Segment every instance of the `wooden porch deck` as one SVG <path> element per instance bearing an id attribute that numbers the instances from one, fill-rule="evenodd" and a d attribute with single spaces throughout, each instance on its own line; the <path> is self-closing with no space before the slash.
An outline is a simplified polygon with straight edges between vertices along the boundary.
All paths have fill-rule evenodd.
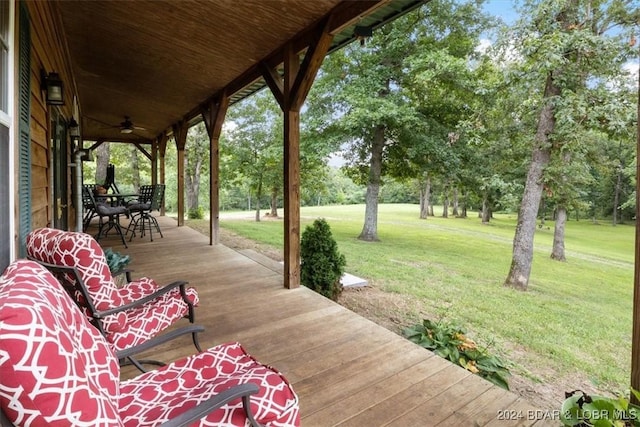
<path id="1" fill-rule="evenodd" d="M 274 366 L 288 378 L 300 399 L 303 426 L 529 426 L 560 425 L 556 414 L 539 411 L 521 398 L 482 379 L 304 287 L 292 290 L 283 288 L 283 278 L 269 262 L 248 256 L 221 245 L 209 246 L 207 237 L 188 227 L 178 227 L 172 218 L 160 217 L 164 238 L 134 238 L 127 249 L 113 236 L 100 241 L 102 245 L 131 255 L 134 277 L 149 276 L 164 284 L 177 279 L 188 280 L 198 291 L 201 302 L 196 315 L 197 322 L 207 328 L 200 338 L 203 348 L 229 341 L 238 341 L 261 362 Z M 196 351 L 187 337 L 151 353 L 156 358 L 167 362 L 191 354 Z M 135 375 L 134 371 L 125 371 L 123 376 Z"/>

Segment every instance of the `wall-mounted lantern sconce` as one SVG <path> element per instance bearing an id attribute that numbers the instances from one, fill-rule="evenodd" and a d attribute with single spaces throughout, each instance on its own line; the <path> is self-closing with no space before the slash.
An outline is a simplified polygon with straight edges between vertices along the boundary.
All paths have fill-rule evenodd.
<path id="1" fill-rule="evenodd" d="M 372 36 L 372 29 L 371 27 L 363 26 L 356 26 L 354 29 L 354 35 L 356 39 L 360 41 L 360 45 L 364 47 L 365 41 L 366 39 Z"/>
<path id="2" fill-rule="evenodd" d="M 58 73 L 53 72 L 46 74 L 43 69 L 42 73 L 42 90 L 46 91 L 46 105 L 64 105 L 63 90 L 63 83 L 58 74 Z"/>
<path id="3" fill-rule="evenodd" d="M 71 117 L 67 126 L 69 133 L 69 135 L 73 141 L 79 139 L 80 135 L 79 129 L 79 125 L 75 119 L 74 117 Z"/>

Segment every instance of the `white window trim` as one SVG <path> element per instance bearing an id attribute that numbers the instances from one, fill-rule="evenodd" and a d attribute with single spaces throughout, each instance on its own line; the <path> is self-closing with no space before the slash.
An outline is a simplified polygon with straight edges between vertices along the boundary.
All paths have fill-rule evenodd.
<path id="1" fill-rule="evenodd" d="M 15 82 L 17 81 L 16 58 L 17 53 L 15 47 L 16 14 L 17 14 L 16 0 L 9 0 L 9 34 L 7 42 L 8 44 L 8 65 L 9 69 L 8 78 L 8 112 L 4 112 L 0 111 L 0 122 L 9 128 L 9 153 L 13 153 L 13 161 L 9 161 L 9 205 L 14 208 L 16 203 L 15 196 L 17 191 L 16 172 L 16 163 L 15 159 L 17 134 L 17 118 L 15 112 L 16 87 Z M 17 236 L 16 221 L 15 215 L 13 209 L 9 220 L 9 229 L 13 236 Z M 15 260 L 17 256 L 16 238 L 10 238 L 10 259 Z"/>

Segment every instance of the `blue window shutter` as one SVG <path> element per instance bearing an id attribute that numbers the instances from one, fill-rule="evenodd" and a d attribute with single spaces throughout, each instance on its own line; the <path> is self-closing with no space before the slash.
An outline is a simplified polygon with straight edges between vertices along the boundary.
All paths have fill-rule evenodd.
<path id="1" fill-rule="evenodd" d="M 30 28 L 30 20 L 25 4 L 21 2 L 20 14 L 19 45 L 19 128 L 19 180 L 18 184 L 19 210 L 19 257 L 26 257 L 26 238 L 32 227 L 31 178 L 31 149 L 30 126 L 30 99 L 31 95 L 30 82 L 31 65 L 30 60 L 31 49 Z"/>

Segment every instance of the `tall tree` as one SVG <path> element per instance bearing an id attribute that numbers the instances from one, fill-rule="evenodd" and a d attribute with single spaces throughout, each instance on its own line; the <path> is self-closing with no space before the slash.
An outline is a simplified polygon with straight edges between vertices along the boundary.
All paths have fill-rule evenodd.
<path id="1" fill-rule="evenodd" d="M 616 37 L 608 37 L 606 33 L 614 17 L 625 4 L 621 1 L 610 2 L 587 0 L 543 0 L 538 2 L 526 2 L 521 15 L 527 17 L 511 36 L 516 45 L 522 47 L 519 52 L 523 59 L 523 71 L 535 76 L 536 71 L 544 73 L 544 89 L 541 99 L 531 158 L 519 211 L 513 246 L 511 267 L 504 285 L 526 291 L 528 285 L 533 257 L 533 243 L 537 216 L 544 185 L 545 170 L 556 152 L 565 163 L 571 157 L 561 153 L 567 150 L 571 151 L 570 141 L 575 139 L 575 125 L 576 111 L 570 107 L 581 104 L 581 95 L 590 79 L 604 78 L 613 70 L 620 69 L 625 56 L 615 49 L 620 47 Z"/>
<path id="2" fill-rule="evenodd" d="M 132 178 L 133 192 L 138 193 L 141 182 L 140 165 L 138 155 L 138 149 L 135 145 L 131 145 L 130 150 L 130 161 Z"/>
<path id="3" fill-rule="evenodd" d="M 96 164 L 95 175 L 94 179 L 96 184 L 102 184 L 106 181 L 107 169 L 110 162 L 110 146 L 109 142 L 102 142 L 94 151 L 94 156 Z"/>
<path id="4" fill-rule="evenodd" d="M 188 129 L 185 151 L 185 179 L 187 210 L 188 213 L 197 212 L 200 206 L 200 195 L 201 175 L 207 173 L 209 165 L 208 166 L 209 139 L 203 122 L 202 122 Z"/>
<path id="5" fill-rule="evenodd" d="M 347 163 L 346 169 L 354 180 L 367 185 L 365 217 L 359 240 L 378 241 L 377 225 L 378 203 L 381 185 L 385 174 L 405 178 L 409 170 L 415 171 L 413 178 L 423 174 L 407 163 L 408 150 L 420 139 L 425 139 L 437 147 L 438 143 L 447 145 L 447 136 L 453 129 L 449 126 L 441 126 L 437 133 L 430 129 L 431 124 L 419 110 L 419 103 L 433 101 L 425 98 L 427 90 L 417 94 L 415 80 L 419 80 L 422 88 L 430 87 L 438 78 L 452 80 L 451 69 L 439 69 L 435 56 L 458 58 L 462 64 L 473 47 L 473 29 L 477 28 L 481 12 L 477 1 L 462 3 L 451 1 L 432 2 L 380 29 L 363 45 L 353 45 L 334 53 L 326 60 L 309 101 L 309 105 L 318 104 L 325 107 L 312 106 L 311 112 L 323 112 L 327 125 L 318 128 L 319 134 L 327 140 L 340 141 Z M 435 103 L 446 104 L 447 90 L 440 86 Z M 438 117 L 447 115 L 442 112 L 427 118 L 437 123 Z M 434 56 L 424 55 L 430 50 L 437 52 Z"/>
<path id="6" fill-rule="evenodd" d="M 254 197 L 250 197 L 256 212 L 255 220 L 260 222 L 261 200 L 268 193 L 281 191 L 283 180 L 283 128 L 281 111 L 274 99 L 268 91 L 262 91 L 234 105 L 228 110 L 227 121 L 232 124 L 225 132 L 225 143 L 221 151 L 226 151 L 225 161 L 221 162 L 221 166 L 227 169 L 223 174 L 232 177 L 238 183 L 246 183 Z"/>

